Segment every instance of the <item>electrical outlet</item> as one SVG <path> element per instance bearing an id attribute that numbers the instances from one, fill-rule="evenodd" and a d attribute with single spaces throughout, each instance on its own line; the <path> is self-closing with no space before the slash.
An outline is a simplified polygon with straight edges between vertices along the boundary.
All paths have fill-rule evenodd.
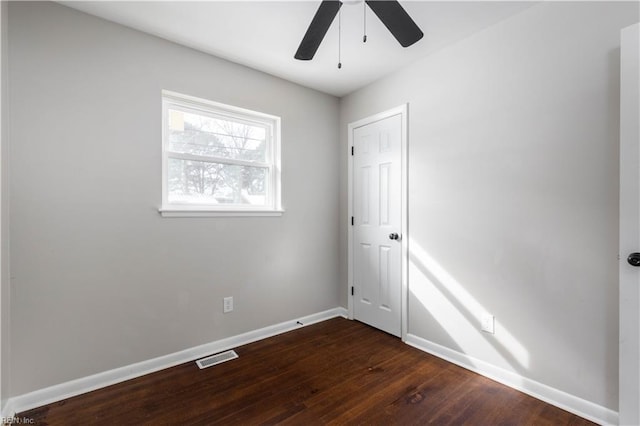
<path id="1" fill-rule="evenodd" d="M 495 334 L 495 320 L 493 315 L 489 314 L 484 314 L 481 319 L 481 330 L 488 333 Z"/>
<path id="2" fill-rule="evenodd" d="M 228 313 L 232 311 L 233 311 L 233 297 L 225 297 L 223 300 L 223 313 Z"/>

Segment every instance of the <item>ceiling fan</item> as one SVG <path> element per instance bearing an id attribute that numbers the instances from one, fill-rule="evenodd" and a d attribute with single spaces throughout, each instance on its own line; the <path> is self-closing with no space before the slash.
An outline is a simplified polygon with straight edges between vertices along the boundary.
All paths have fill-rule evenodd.
<path id="1" fill-rule="evenodd" d="M 408 47 L 420 40 L 424 34 L 400 4 L 395 0 L 365 0 L 366 5 L 372 10 L 403 47 Z M 311 60 L 314 56 L 330 26 L 343 4 L 341 0 L 323 0 L 315 14 L 302 40 L 294 57 L 299 60 Z M 366 34 L 363 41 L 366 41 Z"/>

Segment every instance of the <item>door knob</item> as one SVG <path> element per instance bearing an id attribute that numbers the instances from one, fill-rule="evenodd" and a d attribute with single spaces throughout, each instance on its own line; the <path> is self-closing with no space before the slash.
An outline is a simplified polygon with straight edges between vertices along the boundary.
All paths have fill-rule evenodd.
<path id="1" fill-rule="evenodd" d="M 399 240 L 399 234 L 395 233 L 391 233 L 390 235 L 389 233 L 389 239 L 394 240 Z M 640 262 L 639 265 L 637 266 L 640 266 Z M 640 257 L 640 254 L 639 255 Z"/>
<path id="2" fill-rule="evenodd" d="M 640 267 L 640 253 L 632 253 L 628 256 L 627 260 L 630 265 L 636 267 Z"/>

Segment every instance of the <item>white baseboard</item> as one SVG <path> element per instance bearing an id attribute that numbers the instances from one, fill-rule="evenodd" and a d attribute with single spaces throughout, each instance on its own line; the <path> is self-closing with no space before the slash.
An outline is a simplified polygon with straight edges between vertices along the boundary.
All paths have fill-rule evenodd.
<path id="1" fill-rule="evenodd" d="M 156 358 L 63 383 L 11 398 L 7 402 L 2 411 L 2 417 L 9 418 L 18 413 L 118 383 L 198 359 L 207 355 L 231 349 L 250 343 L 333 318 L 338 317 L 348 317 L 346 308 L 336 308 L 259 329 Z"/>
<path id="2" fill-rule="evenodd" d="M 522 392 L 584 418 L 602 425 L 618 425 L 618 413 L 612 410 L 522 376 L 494 365 L 408 333 L 405 342 L 409 345 L 443 359 Z"/>

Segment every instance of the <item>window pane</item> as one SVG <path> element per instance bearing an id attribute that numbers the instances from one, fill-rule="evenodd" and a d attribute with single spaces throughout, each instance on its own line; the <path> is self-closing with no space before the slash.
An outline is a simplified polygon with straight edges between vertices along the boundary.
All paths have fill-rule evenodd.
<path id="1" fill-rule="evenodd" d="M 168 125 L 169 141 L 168 150 L 175 152 L 259 162 L 266 162 L 267 131 L 265 127 L 219 118 L 215 118 L 177 110 L 168 109 Z"/>
<path id="2" fill-rule="evenodd" d="M 168 198 L 170 203 L 207 204 L 227 204 L 264 206 L 267 202 L 268 168 L 220 164 L 170 158 L 168 158 Z"/>

